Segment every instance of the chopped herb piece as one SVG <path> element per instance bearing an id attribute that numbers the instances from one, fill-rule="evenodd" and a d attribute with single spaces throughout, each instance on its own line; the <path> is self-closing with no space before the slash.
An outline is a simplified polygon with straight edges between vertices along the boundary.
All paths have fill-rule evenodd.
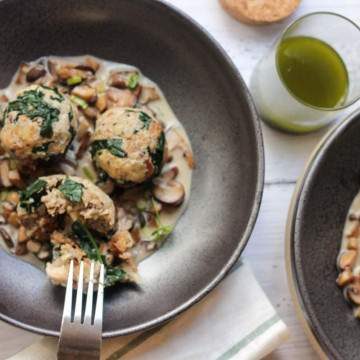
<path id="1" fill-rule="evenodd" d="M 135 90 L 138 85 L 140 76 L 139 77 L 139 73 L 135 72 L 129 76 L 129 77 L 127 81 L 127 87 L 131 90 Z"/>
<path id="2" fill-rule="evenodd" d="M 67 79 L 67 85 L 71 86 L 76 85 L 82 82 L 82 77 L 78 75 L 75 75 Z"/>
<path id="3" fill-rule="evenodd" d="M 47 183 L 46 181 L 39 179 L 38 179 L 30 185 L 23 191 L 20 192 L 20 207 L 24 208 L 25 209 L 29 212 L 30 212 L 35 208 L 37 208 L 40 204 L 41 197 L 45 194 Z"/>
<path id="4" fill-rule="evenodd" d="M 139 115 L 139 120 L 143 122 L 143 127 L 141 128 L 149 129 L 150 124 L 152 120 L 150 116 L 145 113 L 146 112 L 141 111 Z"/>
<path id="5" fill-rule="evenodd" d="M 105 281 L 104 286 L 105 284 L 105 287 L 113 286 L 114 284 L 123 280 L 126 273 L 125 271 L 119 268 L 111 267 L 107 267 L 106 272 Z"/>
<path id="6" fill-rule="evenodd" d="M 158 210 L 157 209 L 155 201 L 153 197 L 151 198 L 152 206 L 153 210 L 155 214 L 155 220 L 157 225 L 157 229 L 152 232 L 151 236 L 151 240 L 157 242 L 161 242 L 173 231 L 173 227 L 169 225 L 163 225 L 160 218 L 160 214 Z"/>
<path id="7" fill-rule="evenodd" d="M 83 173 L 90 181 L 94 182 L 96 179 L 96 175 L 94 173 L 89 167 L 85 166 L 82 169 Z"/>
<path id="8" fill-rule="evenodd" d="M 156 230 L 152 232 L 151 236 L 151 240 L 158 242 L 161 242 L 172 232 L 173 228 L 172 226 L 166 225 L 161 225 L 161 226 L 156 229 Z"/>
<path id="9" fill-rule="evenodd" d="M 44 101 L 44 93 L 39 89 L 34 90 L 28 90 L 23 93 L 16 98 L 16 100 L 9 102 L 8 106 L 3 115 L 3 123 L 8 113 L 13 111 L 18 113 L 15 119 L 17 122 L 19 115 L 24 115 L 28 117 L 32 120 L 35 120 L 41 117 L 42 121 L 40 131 L 40 135 L 49 139 L 53 134 L 52 123 L 59 120 L 59 113 L 61 112 Z"/>
<path id="10" fill-rule="evenodd" d="M 75 95 L 72 95 L 71 94 L 70 99 L 74 104 L 78 106 L 84 110 L 88 108 L 88 103 L 86 101 L 79 97 Z"/>
<path id="11" fill-rule="evenodd" d="M 67 178 L 60 186 L 59 189 L 67 199 L 73 202 L 79 203 L 81 201 L 83 193 L 83 185 L 79 183 Z"/>
<path id="12" fill-rule="evenodd" d="M 97 155 L 97 153 L 103 150 L 107 150 L 113 155 L 122 158 L 127 157 L 127 153 L 122 150 L 122 140 L 120 139 L 109 139 L 105 140 L 97 140 L 92 143 L 90 151 L 93 157 Z"/>
<path id="13" fill-rule="evenodd" d="M 86 226 L 79 221 L 75 221 L 72 225 L 72 230 L 75 236 L 78 238 L 80 247 L 84 250 L 87 255 L 89 259 L 99 261 L 97 262 L 104 263 L 98 247 L 96 240 Z"/>

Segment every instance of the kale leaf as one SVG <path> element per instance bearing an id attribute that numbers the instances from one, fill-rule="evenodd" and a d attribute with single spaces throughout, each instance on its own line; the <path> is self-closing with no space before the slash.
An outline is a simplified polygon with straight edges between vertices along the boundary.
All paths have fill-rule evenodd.
<path id="1" fill-rule="evenodd" d="M 59 189 L 67 199 L 73 202 L 79 203 L 81 201 L 83 193 L 83 185 L 79 183 L 68 178 L 60 185 Z"/>
<path id="2" fill-rule="evenodd" d="M 16 100 L 9 102 L 8 106 L 3 115 L 3 123 L 8 113 L 13 111 L 18 113 L 14 121 L 17 121 L 20 115 L 24 115 L 28 117 L 32 120 L 36 120 L 38 118 L 42 119 L 40 130 L 40 134 L 42 137 L 49 138 L 53 135 L 53 131 L 52 126 L 53 122 L 58 121 L 60 112 L 58 109 L 53 107 L 44 101 L 44 93 L 39 89 L 34 90 L 28 90 L 23 93 L 16 98 Z M 52 88 L 52 89 L 56 95 L 56 93 Z"/>
<path id="3" fill-rule="evenodd" d="M 26 211 L 30 212 L 34 209 L 37 208 L 40 204 L 41 197 L 45 194 L 47 183 L 46 181 L 39 179 L 38 179 L 30 185 L 24 190 L 20 192 L 20 207 L 21 207 L 27 210 Z"/>
<path id="4" fill-rule="evenodd" d="M 139 114 L 139 120 L 143 122 L 143 125 L 142 129 L 144 129 L 144 128 L 148 130 L 151 122 L 152 121 L 151 117 L 147 114 L 144 112 L 142 110 Z"/>
<path id="5" fill-rule="evenodd" d="M 113 155 L 122 158 L 127 157 L 127 153 L 126 152 L 122 150 L 122 139 L 106 139 L 102 140 L 97 140 L 92 143 L 91 148 L 91 153 L 92 157 L 96 156 L 98 152 L 102 151 L 103 150 L 107 150 Z"/>
<path id="6" fill-rule="evenodd" d="M 155 168 L 154 175 L 157 176 L 160 172 L 163 159 L 164 148 L 165 142 L 165 136 L 163 132 L 161 132 L 161 134 L 159 138 L 157 146 L 154 152 L 151 152 L 149 148 L 148 150 L 153 164 Z"/>
<path id="7" fill-rule="evenodd" d="M 79 241 L 79 243 L 80 247 L 84 250 L 87 255 L 89 259 L 99 261 L 97 262 L 103 263 L 103 260 L 100 253 L 97 243 L 95 239 L 86 226 L 79 221 L 75 221 L 72 225 L 72 231 Z"/>
<path id="8" fill-rule="evenodd" d="M 113 286 L 114 284 L 123 280 L 126 274 L 124 270 L 110 266 L 106 265 L 103 257 L 100 252 L 96 241 L 94 237 L 90 232 L 85 225 L 78 221 L 75 221 L 72 225 L 72 230 L 74 234 L 77 238 L 79 242 L 81 248 L 87 255 L 90 260 L 94 260 L 104 264 L 106 270 L 105 277 L 105 281 L 104 286 L 106 287 Z"/>

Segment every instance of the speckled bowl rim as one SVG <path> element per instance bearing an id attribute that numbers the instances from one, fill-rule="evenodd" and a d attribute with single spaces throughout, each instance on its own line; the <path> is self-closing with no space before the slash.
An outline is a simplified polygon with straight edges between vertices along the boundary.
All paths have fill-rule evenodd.
<path id="1" fill-rule="evenodd" d="M 103 333 L 103 338 L 108 338 L 126 335 L 141 331 L 147 330 L 160 325 L 172 319 L 198 302 L 214 289 L 228 273 L 239 258 L 247 244 L 254 227 L 258 214 L 263 194 L 265 170 L 263 140 L 259 115 L 258 114 L 249 91 L 245 83 L 235 65 L 222 47 L 202 26 L 181 10 L 176 7 L 161 0 L 145 0 L 150 4 L 152 3 L 157 6 L 161 6 L 162 10 L 170 12 L 172 16 L 174 16 L 186 23 L 190 31 L 203 42 L 214 49 L 218 54 L 226 63 L 229 70 L 231 70 L 233 78 L 237 79 L 239 92 L 243 95 L 249 108 L 249 120 L 253 122 L 256 145 L 255 143 L 257 162 L 257 175 L 256 190 L 254 194 L 254 201 L 247 225 L 238 245 L 230 258 L 226 263 L 222 269 L 213 280 L 204 287 L 194 296 L 179 306 L 154 319 L 135 326 L 128 327 L 120 330 L 108 331 Z M 18 327 L 43 335 L 56 336 L 61 334 L 57 331 L 53 331 L 38 327 L 28 325 L 10 318 L 0 313 L 0 319 Z"/>
<path id="2" fill-rule="evenodd" d="M 292 300 L 295 307 L 296 314 L 311 344 L 321 359 L 327 359 L 332 357 L 334 353 L 333 348 L 328 338 L 323 331 L 319 322 L 312 318 L 308 310 L 308 305 L 302 296 L 299 284 L 297 271 L 295 263 L 294 244 L 295 223 L 302 193 L 306 190 L 306 186 L 311 178 L 313 169 L 321 159 L 335 140 L 343 133 L 354 120 L 360 116 L 360 108 L 346 116 L 346 118 L 332 128 L 324 137 L 312 152 L 302 174 L 299 178 L 292 196 L 288 212 L 285 237 L 285 256 L 287 279 Z"/>

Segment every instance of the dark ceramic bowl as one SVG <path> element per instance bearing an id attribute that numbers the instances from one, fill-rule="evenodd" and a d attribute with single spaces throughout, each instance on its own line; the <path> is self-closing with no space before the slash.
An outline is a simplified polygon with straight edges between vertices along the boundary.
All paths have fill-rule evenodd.
<path id="1" fill-rule="evenodd" d="M 317 342 L 322 352 L 332 359 L 359 359 L 360 339 L 360 322 L 353 317 L 351 308 L 345 301 L 342 292 L 337 286 L 335 281 L 337 277 L 336 260 L 341 242 L 343 228 L 348 210 L 355 196 L 360 188 L 360 111 L 350 116 L 328 134 L 316 150 L 307 167 L 303 177 L 298 183 L 297 189 L 294 195 L 288 221 L 287 238 L 287 257 L 289 281 L 293 291 L 294 299 L 304 324 L 311 338 Z"/>
<path id="2" fill-rule="evenodd" d="M 77 55 L 86 53 L 119 62 L 133 64 L 161 86 L 174 110 L 188 131 L 192 143 L 197 165 L 193 176 L 192 193 L 188 209 L 178 224 L 174 233 L 160 250 L 141 264 L 139 271 L 143 280 L 140 287 L 129 286 L 117 287 L 106 292 L 104 316 L 104 336 L 109 337 L 146 329 L 170 319 L 197 302 L 218 284 L 241 254 L 251 233 L 257 214 L 261 197 L 264 173 L 262 140 L 258 118 L 247 89 L 234 66 L 217 44 L 188 17 L 159 1 L 147 0 L 2 0 L 0 4 L 0 86 L 6 86 L 20 62 L 37 58 L 43 55 Z M 48 335 L 58 335 L 65 289 L 53 287 L 43 272 L 0 250 L 0 318 L 23 328 Z"/>

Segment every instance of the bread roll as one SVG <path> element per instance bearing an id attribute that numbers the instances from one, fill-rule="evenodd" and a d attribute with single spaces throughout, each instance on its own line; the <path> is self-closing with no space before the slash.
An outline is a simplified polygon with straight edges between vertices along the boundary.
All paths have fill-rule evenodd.
<path id="1" fill-rule="evenodd" d="M 301 0 L 219 0 L 224 9 L 231 15 L 242 22 L 252 24 L 266 24 L 282 20 L 294 12 Z"/>

